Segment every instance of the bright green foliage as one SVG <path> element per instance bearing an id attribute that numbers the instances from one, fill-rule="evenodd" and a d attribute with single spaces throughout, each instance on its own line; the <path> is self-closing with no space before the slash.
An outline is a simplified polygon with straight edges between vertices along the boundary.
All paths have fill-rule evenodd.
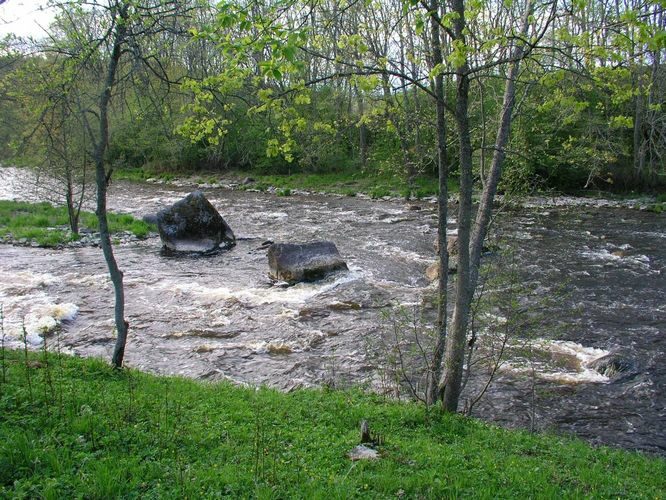
<path id="1" fill-rule="evenodd" d="M 142 168 L 152 176 L 179 172 L 244 170 L 267 174 L 323 173 L 362 170 L 371 176 L 399 174 L 407 182 L 421 174 L 436 178 L 435 117 L 431 78 L 443 74 L 448 108 L 449 171 L 457 175 L 457 139 L 452 117 L 456 89 L 455 70 L 466 61 L 471 64 L 470 118 L 477 187 L 490 162 L 507 65 L 503 60 L 519 29 L 523 2 L 465 1 L 466 25 L 465 40 L 444 34 L 446 53 L 442 62 L 431 66 L 427 58 L 431 19 L 422 2 L 302 2 L 295 0 L 244 2 L 229 0 L 217 4 L 188 0 L 167 16 L 174 32 L 146 32 L 133 50 L 152 68 L 123 59 L 119 72 L 122 89 L 111 105 L 108 163 L 125 169 Z M 527 193 L 538 187 L 578 192 L 585 187 L 608 189 L 657 189 L 665 180 L 666 137 L 663 132 L 666 119 L 666 36 L 657 1 L 632 1 L 619 4 L 580 1 L 557 5 L 556 20 L 547 19 L 553 4 L 537 2 L 531 17 L 536 27 L 530 33 L 531 48 L 519 79 L 518 100 L 502 190 Z M 109 29 L 103 8 L 93 12 L 77 1 L 65 4 L 55 24 L 49 50 L 32 57 L 3 44 L 0 51 L 0 158 L 30 164 L 56 162 L 59 169 L 81 166 L 91 143 L 82 139 L 81 109 L 93 109 L 107 52 L 89 43 Z M 34 134 L 36 120 L 45 121 L 68 140 L 68 151 L 55 147 L 48 156 L 44 134 Z M 450 31 L 459 19 L 450 1 L 439 2 L 441 26 Z M 48 107 L 61 110 L 55 116 L 42 116 Z M 63 154 L 76 161 L 62 161 Z"/>
<path id="2" fill-rule="evenodd" d="M 666 486 L 666 461 L 608 448 L 593 448 L 576 440 L 497 429 L 471 419 L 432 410 L 427 414 L 423 407 L 355 392 L 305 390 L 284 394 L 272 390 L 235 387 L 227 383 L 205 383 L 179 378 L 161 378 L 129 370 L 117 371 L 100 361 L 64 357 L 51 352 L 31 355 L 26 366 L 19 352 L 6 352 L 7 382 L 0 386 L 0 497 L 93 498 L 125 497 L 166 498 L 258 497 L 267 498 L 433 498 L 456 497 L 491 498 L 549 498 L 610 497 L 660 498 Z M 352 462 L 345 456 L 359 441 L 359 423 L 363 419 L 369 420 L 371 431 L 382 439 L 379 461 Z M 31 375 L 32 391 L 26 384 L 26 371 Z"/>
<path id="3" fill-rule="evenodd" d="M 615 187 L 631 186 L 631 147 L 633 122 L 631 107 L 632 103 L 630 73 L 626 71 L 599 68 L 590 75 L 595 79 L 583 78 L 563 71 L 550 73 L 541 80 L 538 93 L 534 93 L 534 99 L 524 104 L 526 111 L 517 117 L 514 129 L 512 148 L 523 153 L 509 157 L 504 185 L 507 190 L 535 187 L 557 188 L 571 191 L 588 187 L 611 190 Z"/>

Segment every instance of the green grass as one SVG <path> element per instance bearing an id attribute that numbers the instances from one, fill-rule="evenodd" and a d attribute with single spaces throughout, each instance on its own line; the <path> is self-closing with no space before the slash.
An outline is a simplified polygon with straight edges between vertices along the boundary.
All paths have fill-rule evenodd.
<path id="1" fill-rule="evenodd" d="M 43 246 L 55 246 L 77 240 L 78 236 L 71 233 L 68 228 L 69 221 L 66 207 L 54 207 L 47 203 L 31 203 L 0 200 L 0 236 L 6 237 L 10 236 L 16 240 L 25 239 Z M 150 225 L 127 214 L 108 213 L 108 217 L 111 234 L 130 230 L 135 236 L 142 238 L 147 236 L 155 227 Z M 80 216 L 80 229 L 97 230 L 98 222 L 95 214 L 88 212 L 82 212 Z"/>
<path id="2" fill-rule="evenodd" d="M 655 202 L 649 205 L 647 208 L 650 211 L 658 214 L 666 212 L 666 193 L 659 193 L 655 198 Z"/>
<path id="3" fill-rule="evenodd" d="M 125 180 L 138 182 L 139 181 L 144 181 L 152 176 L 142 168 L 115 168 L 113 174 L 113 180 Z"/>
<path id="4" fill-rule="evenodd" d="M 122 168 L 114 169 L 113 176 L 114 180 L 124 180 L 137 182 L 146 180 L 151 178 L 158 179 L 168 182 L 176 178 L 177 174 L 173 172 L 151 170 L 147 168 L 128 168 Z"/>
<path id="5" fill-rule="evenodd" d="M 224 496 L 232 498 L 562 498 L 663 498 L 666 487 L 666 462 L 662 459 L 606 448 L 593 448 L 575 440 L 503 430 L 459 416 L 430 412 L 415 404 L 393 402 L 359 392 L 303 390 L 285 394 L 270 390 L 235 387 L 227 383 L 205 383 L 179 378 L 161 378 L 133 371 L 115 371 L 103 361 L 33 354 L 26 364 L 19 350 L 5 353 L 6 380 L 0 387 L 0 498 L 208 498 Z M 382 435 L 381 459 L 374 462 L 351 462 L 345 454 L 359 442 L 359 421 L 367 418 L 373 431 Z"/>

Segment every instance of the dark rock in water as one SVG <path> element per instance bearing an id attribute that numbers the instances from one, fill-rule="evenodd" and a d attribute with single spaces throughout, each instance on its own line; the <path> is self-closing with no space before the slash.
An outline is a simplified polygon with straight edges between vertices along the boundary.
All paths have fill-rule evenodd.
<path id="1" fill-rule="evenodd" d="M 305 307 L 298 312 L 299 321 L 308 321 L 308 320 L 325 318 L 330 316 L 331 312 L 323 309 L 312 307 Z"/>
<path id="2" fill-rule="evenodd" d="M 235 237 L 233 232 L 218 212 L 206 198 L 201 191 L 195 191 L 168 208 L 160 211 L 157 215 L 158 230 L 165 250 L 172 252 L 197 252 L 204 253 L 214 251 L 222 245 L 227 248 L 235 244 Z"/>
<path id="3" fill-rule="evenodd" d="M 248 185 L 253 183 L 256 182 L 254 178 L 250 177 L 247 177 L 243 179 L 241 183 L 243 185 Z"/>
<path id="4" fill-rule="evenodd" d="M 142 217 L 143 221 L 149 224 L 157 225 L 158 223 L 158 218 L 156 214 L 147 214 Z"/>
<path id="5" fill-rule="evenodd" d="M 457 235 L 447 235 L 447 250 L 450 256 L 456 256 L 458 253 L 458 239 Z M 434 247 L 437 254 L 439 254 L 439 242 L 437 238 L 434 242 Z"/>
<path id="6" fill-rule="evenodd" d="M 638 374 L 638 366 L 634 361 L 618 354 L 609 354 L 593 361 L 588 364 L 588 367 L 607 377 L 613 381 L 624 380 Z"/>
<path id="7" fill-rule="evenodd" d="M 269 248 L 274 242 L 271 240 L 267 240 L 263 242 L 262 242 L 260 246 L 255 250 L 265 250 Z"/>
<path id="8" fill-rule="evenodd" d="M 328 273 L 338 270 L 348 270 L 347 265 L 341 257 L 334 243 L 326 241 L 303 244 L 290 244 L 278 243 L 270 246 L 267 252 L 271 278 L 282 280 L 292 283 L 303 281 L 313 281 L 323 277 Z"/>
<path id="9" fill-rule="evenodd" d="M 448 235 L 447 240 L 447 249 L 450 256 L 457 256 L 459 252 L 458 239 L 458 235 Z M 484 244 L 482 247 L 482 254 L 496 253 L 500 250 L 499 246 L 492 244 Z M 437 254 L 439 254 L 439 241 L 435 240 L 433 245 Z"/>
<path id="10" fill-rule="evenodd" d="M 308 303 L 312 306 L 317 305 L 330 311 L 341 312 L 366 310 L 371 309 L 383 309 L 392 305 L 391 296 L 385 289 L 364 280 L 349 280 L 338 284 L 335 288 L 324 290 Z"/>

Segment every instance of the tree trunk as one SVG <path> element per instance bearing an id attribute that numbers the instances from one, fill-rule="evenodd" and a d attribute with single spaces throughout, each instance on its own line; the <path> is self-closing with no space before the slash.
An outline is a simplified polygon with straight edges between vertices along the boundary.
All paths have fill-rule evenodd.
<path id="1" fill-rule="evenodd" d="M 455 116 L 459 134 L 460 148 L 460 205 L 458 217 L 458 245 L 459 249 L 456 299 L 450 334 L 446 347 L 445 372 L 442 382 L 444 390 L 444 410 L 453 412 L 457 410 L 461 392 L 465 349 L 471 302 L 477 285 L 482 247 L 490 221 L 491 210 L 505 155 L 505 148 L 508 141 L 515 98 L 515 86 L 519 68 L 519 62 L 524 56 L 524 48 L 519 43 L 513 51 L 514 60 L 511 64 L 506 83 L 502 109 L 491 170 L 485 186 L 475 225 L 474 237 L 470 236 L 472 209 L 472 154 L 468 110 L 469 82 L 466 76 L 466 63 L 458 72 L 458 90 Z M 521 35 L 526 38 L 533 3 L 529 1 L 523 20 Z M 464 29 L 464 13 L 460 6 L 455 9 L 459 12 L 460 17 L 456 25 L 456 34 L 462 34 Z M 462 0 L 457 0 L 455 5 L 461 5 Z"/>
<path id="2" fill-rule="evenodd" d="M 68 212 L 69 225 L 72 233 L 78 235 L 79 233 L 79 213 L 74 204 L 74 186 L 73 175 L 70 168 L 66 167 L 65 177 L 66 175 L 66 204 Z"/>
<path id="3" fill-rule="evenodd" d="M 115 27 L 112 53 L 107 67 L 105 80 L 99 104 L 99 138 L 93 154 L 96 170 L 97 198 L 96 213 L 99 221 L 100 243 L 114 288 L 115 296 L 115 321 L 117 333 L 117 338 L 112 358 L 112 363 L 117 369 L 122 367 L 129 324 L 124 320 L 124 298 L 123 275 L 116 262 L 111 241 L 107 217 L 107 190 L 110 173 L 105 170 L 105 156 L 109 135 L 108 110 L 117 70 L 127 29 L 127 22 L 129 5 L 124 2 L 120 6 L 118 14 L 119 21 Z"/>
<path id="4" fill-rule="evenodd" d="M 356 92 L 358 96 L 359 113 L 360 117 L 359 134 L 359 151 L 362 170 L 366 172 L 368 159 L 368 129 L 365 123 L 364 117 L 365 113 L 365 106 L 364 97 L 357 87 Z"/>
<path id="5" fill-rule="evenodd" d="M 634 89 L 635 87 L 634 108 L 633 141 L 633 164 L 635 181 L 639 187 L 643 187 L 645 158 L 645 151 L 643 145 L 643 120 L 644 116 L 643 95 L 643 70 L 640 64 L 637 64 L 634 69 Z"/>
<path id="6" fill-rule="evenodd" d="M 472 151 L 468 111 L 469 79 L 467 75 L 467 65 L 465 64 L 458 73 L 457 82 L 457 93 L 455 113 L 456 124 L 459 137 L 460 184 L 458 222 L 458 256 L 455 303 L 451 326 L 446 345 L 446 354 L 444 364 L 445 370 L 443 387 L 444 393 L 443 405 L 445 410 L 451 412 L 457 411 L 461 388 L 466 336 L 469 313 L 469 303 L 466 298 L 470 295 L 469 254 L 472 206 Z"/>
<path id="7" fill-rule="evenodd" d="M 437 336 L 433 356 L 431 368 L 427 382 L 427 389 L 426 400 L 427 404 L 433 404 L 440 398 L 439 381 L 442 370 L 442 364 L 447 336 L 447 322 L 448 262 L 449 258 L 447 248 L 448 189 L 448 160 L 446 140 L 447 135 L 445 109 L 444 79 L 442 74 L 437 74 L 434 78 L 434 88 L 436 99 L 436 114 L 437 156 L 439 180 L 438 209 L 438 222 L 439 264 L 440 268 L 438 286 L 438 305 Z M 438 12 L 438 4 L 436 0 L 431 0 L 431 27 L 432 31 L 430 40 L 432 56 L 431 66 L 434 67 L 443 62 L 441 46 L 439 21 L 435 16 Z"/>
<path id="8" fill-rule="evenodd" d="M 516 84 L 520 67 L 520 62 L 526 53 L 522 43 L 518 43 L 515 47 L 512 55 L 513 61 L 510 65 L 505 86 L 503 101 L 491 166 L 485 183 L 476 217 L 474 231 L 471 243 L 470 271 L 471 275 L 470 286 L 472 293 L 468 298 L 470 304 L 473 298 L 473 293 L 477 285 L 483 244 L 491 221 L 492 209 L 506 154 L 506 146 L 509 140 L 516 93 Z M 534 6 L 534 0 L 529 0 L 523 17 L 520 35 L 523 40 L 527 38 L 529 27 L 529 19 L 532 14 Z"/>
<path id="9" fill-rule="evenodd" d="M 401 82 L 403 101 L 399 113 L 403 114 L 400 120 L 400 125 L 396 123 L 401 147 L 404 171 L 406 176 L 407 186 L 409 193 L 408 197 L 410 197 L 412 191 L 415 187 L 415 181 L 417 174 L 414 162 L 410 160 L 409 144 L 407 138 L 407 132 L 416 120 L 410 120 L 408 109 L 410 99 L 407 82 L 404 78 L 400 78 Z M 399 31 L 400 57 L 400 73 L 407 76 L 407 70 L 405 50 L 406 50 L 405 32 L 407 31 L 408 18 L 406 16 L 402 21 Z M 387 83 L 384 84 L 386 89 Z"/>
<path id="10" fill-rule="evenodd" d="M 386 108 L 385 117 L 387 121 L 391 120 L 395 126 L 397 135 L 399 139 L 404 171 L 406 176 L 407 185 L 410 191 L 410 197 L 414 184 L 414 180 L 416 175 L 413 164 L 410 160 L 409 145 L 407 138 L 407 116 L 406 109 L 399 110 L 399 104 L 394 97 L 389 87 L 389 78 L 387 74 L 384 74 L 382 80 L 383 95 L 386 103 Z M 405 106 L 408 101 L 405 99 Z M 403 116 L 400 116 L 401 112 Z"/>

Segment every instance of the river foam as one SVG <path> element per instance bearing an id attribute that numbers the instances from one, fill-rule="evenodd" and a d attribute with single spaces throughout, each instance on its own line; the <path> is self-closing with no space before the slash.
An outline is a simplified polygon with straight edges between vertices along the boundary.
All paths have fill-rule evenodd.
<path id="1" fill-rule="evenodd" d="M 502 365 L 501 370 L 524 376 L 534 376 L 540 379 L 566 384 L 603 383 L 608 383 L 611 379 L 588 367 L 593 361 L 608 355 L 610 351 L 592 347 L 584 346 L 578 342 L 557 340 L 537 339 L 520 344 L 520 348 L 525 354 L 521 358 L 509 360 Z"/>

